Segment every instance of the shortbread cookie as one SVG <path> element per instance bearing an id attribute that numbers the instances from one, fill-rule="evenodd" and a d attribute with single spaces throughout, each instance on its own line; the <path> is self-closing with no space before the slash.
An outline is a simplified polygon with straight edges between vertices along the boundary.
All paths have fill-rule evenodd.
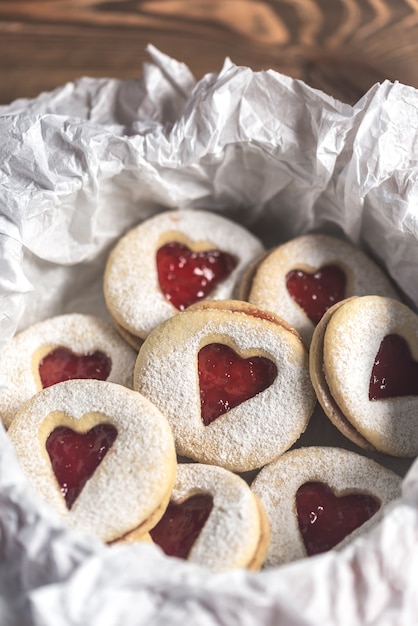
<path id="1" fill-rule="evenodd" d="M 316 402 L 315 395 L 310 381 L 307 352 L 298 334 L 278 318 L 251 305 L 237 301 L 224 301 L 212 305 L 208 303 L 196 305 L 161 324 L 147 337 L 139 353 L 134 372 L 134 388 L 150 398 L 168 418 L 174 433 L 177 450 L 180 455 L 202 462 L 221 466 L 233 471 L 248 471 L 262 466 L 276 458 L 291 446 L 306 428 Z"/>
<path id="2" fill-rule="evenodd" d="M 248 272 L 243 281 L 239 296 L 260 307 L 276 313 L 297 329 L 308 347 L 315 327 L 327 309 L 337 302 L 354 295 L 374 294 L 396 298 L 397 295 L 390 281 L 379 267 L 364 253 L 358 248 L 337 238 L 323 235 L 309 234 L 294 239 L 276 248 L 268 253 Z"/>
<path id="3" fill-rule="evenodd" d="M 8 432 L 24 470 L 40 494 L 61 516 L 72 527 L 93 533 L 108 543 L 139 526 L 143 534 L 156 524 L 166 508 L 175 479 L 176 461 L 173 437 L 167 420 L 151 402 L 136 392 L 114 383 L 95 380 L 69 380 L 49 387 L 39 392 L 24 405 L 14 419 Z"/>
<path id="4" fill-rule="evenodd" d="M 325 552 L 337 546 L 341 547 L 360 534 L 370 529 L 381 518 L 385 505 L 401 495 L 401 477 L 366 457 L 342 449 L 329 447 L 309 447 L 290 451 L 260 471 L 251 486 L 265 508 L 271 526 L 271 540 L 265 566 L 273 567 L 308 556 Z"/>
<path id="5" fill-rule="evenodd" d="M 264 250 L 261 242 L 243 227 L 219 215 L 206 211 L 176 210 L 161 213 L 143 222 L 120 239 L 109 256 L 104 277 L 104 293 L 108 309 L 118 328 L 122 328 L 126 337 L 136 346 L 138 339 L 144 339 L 155 326 L 202 298 L 219 299 L 230 298 L 248 262 Z"/>
<path id="6" fill-rule="evenodd" d="M 259 569 L 265 558 L 269 544 L 269 528 L 267 518 L 262 506 L 245 481 L 237 475 L 219 467 L 196 463 L 178 464 L 176 481 L 167 509 L 159 522 L 150 532 L 151 539 L 164 550 L 167 555 L 186 559 L 191 562 L 208 567 L 211 571 L 220 572 L 235 568 Z M 124 539 L 130 542 L 130 536 Z"/>
<path id="7" fill-rule="evenodd" d="M 377 296 L 365 296 L 351 298 L 336 305 L 329 310 L 315 330 L 311 344 L 310 361 L 311 378 L 321 405 L 332 422 L 344 435 L 361 447 L 399 457 L 413 457 L 418 455 L 418 316 L 405 305 L 396 300 Z"/>
<path id="8" fill-rule="evenodd" d="M 121 384 L 132 388 L 133 371 L 137 354 L 118 334 L 111 323 L 94 316 L 79 314 L 68 314 L 54 317 L 35 324 L 16 335 L 3 352 L 0 362 L 0 376 L 4 385 L 0 393 L 0 416 L 7 429 L 20 406 L 41 389 L 55 383 L 74 378 L 93 378 Z"/>

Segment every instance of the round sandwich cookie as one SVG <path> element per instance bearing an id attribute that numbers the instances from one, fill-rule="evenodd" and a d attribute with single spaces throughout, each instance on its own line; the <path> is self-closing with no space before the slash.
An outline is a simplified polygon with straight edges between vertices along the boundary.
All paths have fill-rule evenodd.
<path id="1" fill-rule="evenodd" d="M 134 366 L 137 354 L 121 337 L 116 331 L 111 323 L 92 315 L 76 314 L 67 314 L 54 317 L 35 324 L 17 334 L 3 351 L 0 363 L 0 373 L 4 386 L 0 392 L 0 416 L 7 429 L 21 405 L 42 389 L 65 380 L 90 378 L 117 383 L 132 388 Z"/>
<path id="2" fill-rule="evenodd" d="M 246 568 L 250 570 L 258 570 L 264 561 L 269 545 L 269 527 L 266 515 L 258 499 L 244 480 L 239 476 L 220 467 L 196 463 L 180 463 L 177 468 L 176 482 L 167 508 L 163 516 L 156 526 L 150 530 L 148 535 L 153 542 L 161 547 L 167 555 L 185 559 L 189 561 L 206 567 L 215 573 L 237 568 Z M 137 534 L 135 531 L 123 539 L 129 542 L 136 539 Z M 138 540 L 145 541 L 142 535 Z"/>
<path id="3" fill-rule="evenodd" d="M 326 311 L 337 302 L 355 295 L 364 295 L 373 294 L 398 298 L 390 280 L 378 266 L 360 249 L 340 239 L 326 235 L 308 234 L 291 240 L 270 251 L 249 267 L 238 292 L 239 297 L 260 307 L 276 313 L 298 330 L 308 347 L 315 327 Z"/>
<path id="4" fill-rule="evenodd" d="M 121 238 L 109 255 L 104 277 L 104 295 L 109 312 L 117 327 L 136 349 L 155 326 L 203 298 L 218 299 L 230 298 L 248 263 L 264 249 L 260 241 L 245 228 L 217 214 L 195 210 L 175 210 L 162 212 L 144 221 Z"/>
<path id="5" fill-rule="evenodd" d="M 144 534 L 157 523 L 167 506 L 175 479 L 177 461 L 172 433 L 167 420 L 151 402 L 136 392 L 114 383 L 95 380 L 70 380 L 42 389 L 19 410 L 7 433 L 15 447 L 23 469 L 42 498 L 53 507 L 69 525 L 80 530 L 93 533 L 104 541 L 109 542 L 139 527 Z"/>
<path id="6" fill-rule="evenodd" d="M 233 471 L 250 471 L 270 462 L 290 447 L 305 430 L 317 401 L 309 376 L 308 354 L 298 334 L 279 318 L 252 305 L 239 301 L 223 301 L 196 305 L 160 324 L 146 339 L 138 355 L 134 375 L 134 387 L 158 406 L 170 422 L 174 435 L 178 454 L 202 463 L 217 465 Z"/>
<path id="7" fill-rule="evenodd" d="M 317 327 L 313 336 L 310 354 L 310 364 L 311 378 L 319 401 L 327 416 L 342 433 L 360 447 L 398 457 L 414 457 L 418 455 L 418 315 L 398 300 L 376 296 L 353 297 L 332 307 Z"/>
<path id="8" fill-rule="evenodd" d="M 308 447 L 289 451 L 272 463 L 263 468 L 252 483 L 251 488 L 261 501 L 267 514 L 271 529 L 270 547 L 265 562 L 265 567 L 275 567 L 299 559 L 322 553 L 337 547 L 341 548 L 354 538 L 367 531 L 380 520 L 386 504 L 401 496 L 401 477 L 372 460 L 350 451 L 333 447 Z"/>

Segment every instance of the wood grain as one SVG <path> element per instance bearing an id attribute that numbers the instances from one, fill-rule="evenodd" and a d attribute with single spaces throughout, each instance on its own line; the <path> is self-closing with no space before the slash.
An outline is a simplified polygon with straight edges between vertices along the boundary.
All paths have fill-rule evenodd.
<path id="1" fill-rule="evenodd" d="M 197 78 L 221 68 L 225 57 L 230 57 L 236 64 L 248 66 L 255 70 L 271 68 L 299 78 L 346 102 L 355 102 L 373 84 L 386 78 L 397 80 L 418 87 L 418 0 L 102 0 L 46 0 L 40 1 L 0 0 L 0 103 L 7 103 L 18 97 L 28 97 L 53 88 L 82 75 L 127 78 L 140 76 L 143 62 L 149 60 L 145 48 L 150 42 L 164 52 L 186 63 Z"/>

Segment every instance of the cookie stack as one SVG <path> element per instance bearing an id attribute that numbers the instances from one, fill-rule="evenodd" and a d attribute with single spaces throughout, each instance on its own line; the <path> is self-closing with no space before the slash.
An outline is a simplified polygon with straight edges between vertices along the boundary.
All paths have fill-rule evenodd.
<path id="1" fill-rule="evenodd" d="M 147 541 L 157 544 L 169 555 L 185 558 L 217 572 L 239 566 L 252 569 L 276 565 L 341 546 L 377 522 L 388 503 L 400 495 L 401 477 L 364 455 L 365 450 L 404 458 L 418 455 L 418 395 L 416 370 L 418 358 L 418 316 L 402 302 L 388 277 L 367 255 L 347 242 L 324 235 L 305 235 L 269 251 L 244 227 L 208 211 L 164 211 L 137 226 L 118 241 L 109 256 L 104 275 L 104 292 L 111 322 L 77 314 L 62 316 L 41 322 L 17 335 L 5 353 L 0 372 L 6 383 L 0 398 L 0 415 L 27 473 L 41 494 L 71 526 L 96 534 L 109 545 Z M 324 413 L 358 451 L 320 446 L 300 447 L 298 440 L 307 429 L 318 401 Z"/>

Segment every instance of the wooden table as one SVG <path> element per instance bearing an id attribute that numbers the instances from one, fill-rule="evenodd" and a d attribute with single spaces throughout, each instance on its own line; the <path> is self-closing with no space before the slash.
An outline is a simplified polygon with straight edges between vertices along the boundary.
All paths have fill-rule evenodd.
<path id="1" fill-rule="evenodd" d="M 80 76 L 131 78 L 140 76 L 143 62 L 148 59 L 145 46 L 150 42 L 162 51 L 187 64 L 198 79 L 207 72 L 219 70 L 228 55 L 235 64 L 250 66 L 254 70 L 271 68 L 305 80 L 309 84 L 347 102 L 354 102 L 375 82 L 388 78 L 418 87 L 418 0 L 96 0 L 0 0 L 0 103 L 7 103 L 19 97 L 30 97 Z"/>

